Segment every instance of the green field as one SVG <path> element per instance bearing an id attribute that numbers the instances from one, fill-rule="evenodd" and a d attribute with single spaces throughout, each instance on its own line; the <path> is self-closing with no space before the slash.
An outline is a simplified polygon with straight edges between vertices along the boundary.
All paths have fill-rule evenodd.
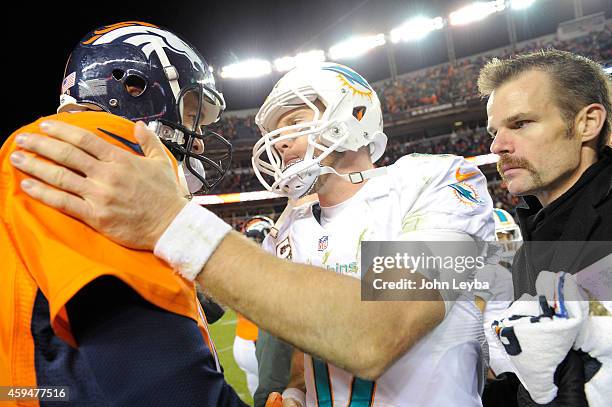
<path id="1" fill-rule="evenodd" d="M 249 393 L 247 387 L 245 374 L 236 364 L 233 357 L 232 347 L 235 335 L 236 315 L 233 311 L 228 310 L 222 318 L 214 324 L 210 325 L 211 334 L 219 355 L 220 361 L 223 367 L 226 380 L 236 391 L 243 401 L 252 406 L 253 402 L 252 398 Z"/>

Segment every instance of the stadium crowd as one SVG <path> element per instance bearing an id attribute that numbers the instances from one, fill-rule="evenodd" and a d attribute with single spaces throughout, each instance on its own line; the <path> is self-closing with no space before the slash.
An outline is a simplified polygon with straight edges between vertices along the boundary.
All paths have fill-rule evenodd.
<path id="1" fill-rule="evenodd" d="M 448 63 L 399 77 L 396 81 L 386 80 L 373 85 L 379 95 L 385 115 L 396 115 L 418 108 L 466 100 L 479 97 L 476 83 L 477 75 L 483 65 L 493 57 L 509 57 L 512 52 L 509 47 L 503 50 L 461 59 L 455 66 Z M 377 164 L 383 166 L 392 164 L 401 156 L 411 153 L 444 154 L 455 154 L 465 156 L 488 154 L 491 141 L 484 127 L 459 128 L 448 134 L 418 141 L 405 142 L 398 138 L 390 138 L 385 154 Z M 517 48 L 516 52 L 520 53 L 551 48 L 571 51 L 588 57 L 594 60 L 604 62 L 612 60 L 612 25 L 607 24 L 604 31 L 594 31 L 587 35 L 568 41 L 562 41 L 550 36 L 533 40 Z M 254 116 L 236 117 L 229 113 L 219 122 L 215 131 L 232 141 L 243 140 L 249 144 L 259 138 L 259 130 L 254 122 Z M 251 167 L 236 161 L 222 183 L 217 189 L 217 193 L 248 192 L 262 189 Z M 512 197 L 498 180 L 492 179 L 489 184 L 489 191 L 494 200 L 495 206 L 506 210 L 513 214 L 519 198 Z"/>
<path id="2" fill-rule="evenodd" d="M 476 82 L 478 74 L 483 65 L 493 57 L 505 58 L 512 55 L 511 48 L 506 48 L 501 52 L 489 53 L 457 60 L 456 67 L 448 63 L 398 77 L 396 81 L 386 80 L 374 85 L 382 104 L 384 114 L 389 115 L 400 114 L 413 109 L 465 100 L 478 97 Z M 545 37 L 527 43 L 517 48 L 516 53 L 522 53 L 551 48 L 570 51 L 587 57 L 597 61 L 604 62 L 612 60 L 612 25 L 606 25 L 605 30 L 601 31 L 594 31 L 587 35 L 568 41 L 562 41 Z M 255 124 L 253 116 L 241 117 L 231 116 L 231 112 L 223 118 L 216 129 L 219 133 L 230 140 L 240 139 L 245 140 L 258 138 L 259 132 Z"/>
<path id="3" fill-rule="evenodd" d="M 456 66 L 445 64 L 399 78 L 395 81 L 387 80 L 375 86 L 380 97 L 384 113 L 389 114 L 396 114 L 424 106 L 449 103 L 479 97 L 476 82 L 478 73 L 485 63 L 495 57 L 506 58 L 512 55 L 511 49 L 507 48 L 501 53 L 494 53 L 465 58 L 458 61 Z M 570 51 L 590 58 L 594 60 L 604 62 L 612 59 L 612 27 L 608 25 L 605 30 L 592 32 L 588 35 L 570 41 L 548 40 L 537 39 L 516 49 L 516 53 L 522 53 L 552 48 Z"/>

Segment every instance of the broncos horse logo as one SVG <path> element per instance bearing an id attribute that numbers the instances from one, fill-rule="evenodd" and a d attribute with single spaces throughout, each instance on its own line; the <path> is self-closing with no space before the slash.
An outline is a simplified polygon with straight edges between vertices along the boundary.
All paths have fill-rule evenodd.
<path id="1" fill-rule="evenodd" d="M 200 59 L 190 46 L 178 37 L 173 34 L 163 30 L 156 26 L 148 23 L 135 21 L 129 21 L 106 26 L 101 29 L 94 31 L 92 37 L 83 42 L 84 45 L 98 45 L 111 43 L 118 40 L 139 47 L 148 59 L 151 53 L 156 50 L 156 44 L 186 57 L 190 60 L 194 68 L 200 72 L 204 72 L 204 67 L 200 64 Z"/>

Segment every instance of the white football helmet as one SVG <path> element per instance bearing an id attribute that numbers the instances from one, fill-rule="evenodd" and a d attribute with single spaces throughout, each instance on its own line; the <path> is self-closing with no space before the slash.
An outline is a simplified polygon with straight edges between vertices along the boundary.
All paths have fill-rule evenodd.
<path id="1" fill-rule="evenodd" d="M 495 240 L 500 242 L 504 250 L 502 255 L 502 259 L 511 263 L 514 256 L 523 241 L 521 232 L 519 227 L 510 213 L 502 209 L 494 208 L 495 234 Z"/>
<path id="2" fill-rule="evenodd" d="M 363 146 L 369 146 L 372 163 L 383 155 L 386 146 L 387 138 L 383 131 L 382 111 L 377 94 L 363 77 L 348 67 L 334 63 L 320 63 L 293 69 L 279 80 L 257 114 L 255 120 L 262 133 L 262 138 L 254 145 L 252 162 L 255 173 L 264 187 L 270 191 L 295 199 L 299 198 L 309 193 L 319 175 L 327 173 L 334 173 L 353 183 L 359 183 L 378 174 L 382 171 L 372 170 L 348 174 L 338 174 L 333 168 L 321 166 L 321 161 L 332 152 L 356 151 Z M 307 135 L 308 146 L 303 159 L 292 163 L 284 169 L 281 156 L 273 145 L 288 139 L 292 140 Z M 276 129 L 277 122 L 283 114 L 305 105 L 314 111 L 314 120 Z M 321 112 L 314 103 L 318 99 L 325 107 L 325 111 Z"/>

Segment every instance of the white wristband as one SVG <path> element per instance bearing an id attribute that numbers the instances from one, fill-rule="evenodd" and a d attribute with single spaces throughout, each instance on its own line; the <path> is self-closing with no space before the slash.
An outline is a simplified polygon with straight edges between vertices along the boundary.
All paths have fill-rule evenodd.
<path id="1" fill-rule="evenodd" d="M 295 388 L 288 388 L 283 391 L 282 396 L 283 399 L 287 399 L 290 398 L 296 401 L 301 404 L 302 407 L 306 405 L 305 394 L 304 392 L 299 389 Z"/>
<path id="2" fill-rule="evenodd" d="M 156 244 L 154 250 L 154 254 L 168 263 L 177 272 L 187 279 L 193 281 L 200 272 L 218 245 L 232 228 L 212 212 L 190 201 L 179 213 L 162 235 Z"/>

